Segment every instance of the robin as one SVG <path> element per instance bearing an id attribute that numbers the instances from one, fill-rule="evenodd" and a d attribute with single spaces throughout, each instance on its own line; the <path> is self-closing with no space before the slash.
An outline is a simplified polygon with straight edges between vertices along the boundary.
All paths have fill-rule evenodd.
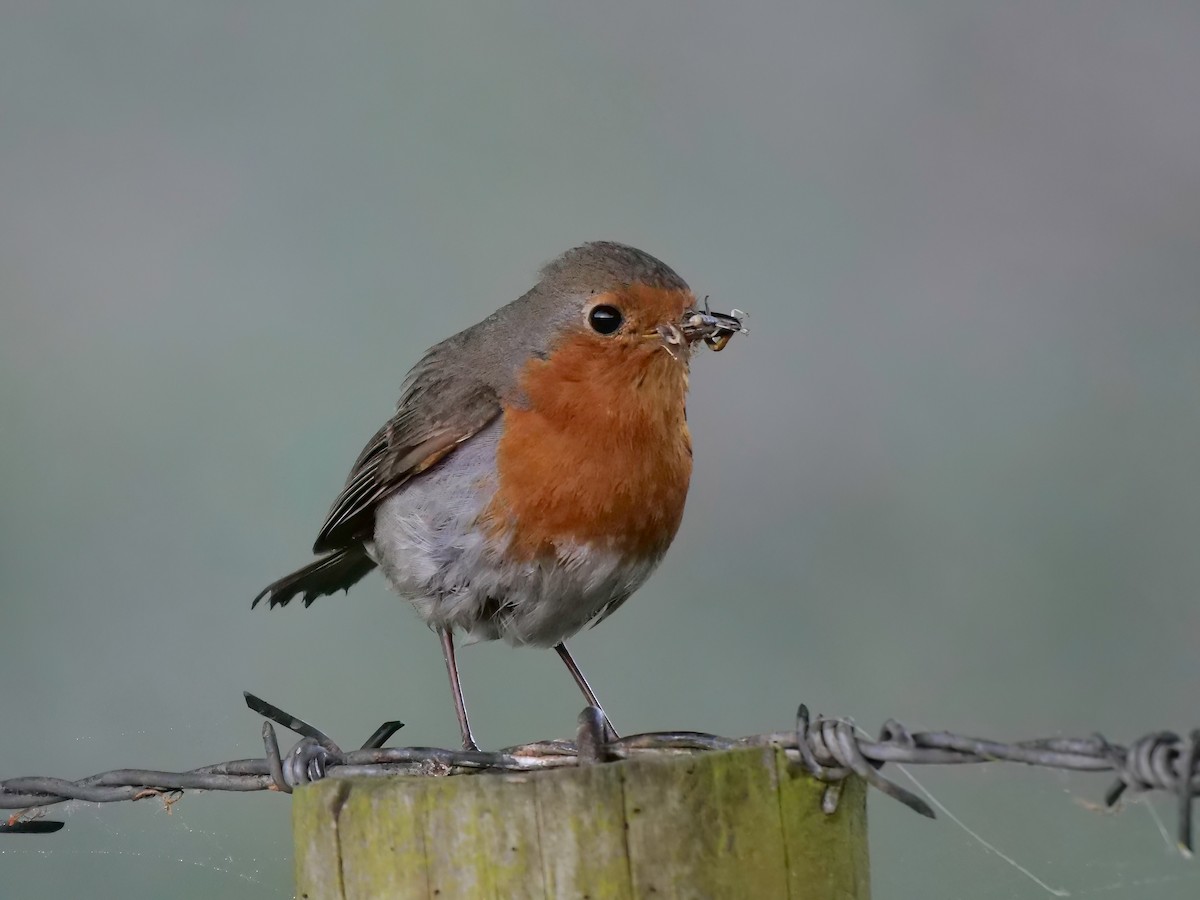
<path id="1" fill-rule="evenodd" d="M 620 607 L 657 567 L 680 525 L 692 467 L 692 449 L 685 409 L 690 353 L 701 341 L 718 350 L 742 327 L 740 316 L 700 311 L 690 287 L 670 268 L 645 252 L 615 242 L 593 242 L 571 249 L 546 266 L 533 289 L 471 327 L 432 347 L 407 376 L 395 415 L 367 442 L 312 547 L 321 558 L 267 586 L 253 601 L 281 607 L 300 595 L 306 608 L 318 597 L 349 589 L 376 567 L 440 637 L 464 748 L 476 750 L 456 666 L 454 636 L 555 648 L 590 705 L 603 708 L 564 642 L 588 623 L 598 623 Z"/>

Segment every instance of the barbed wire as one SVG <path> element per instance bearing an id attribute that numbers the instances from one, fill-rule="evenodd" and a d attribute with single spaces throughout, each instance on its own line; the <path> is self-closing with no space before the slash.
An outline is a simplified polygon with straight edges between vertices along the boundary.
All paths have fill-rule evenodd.
<path id="1" fill-rule="evenodd" d="M 1192 800 L 1200 793 L 1200 728 L 1183 737 L 1171 731 L 1152 732 L 1123 747 L 1096 735 L 1086 738 L 1049 738 L 1005 743 L 944 732 L 911 732 L 895 720 L 887 720 L 875 740 L 847 718 L 814 717 L 801 704 L 793 730 L 734 739 L 698 732 L 656 732 L 615 739 L 601 710 L 591 706 L 581 713 L 575 741 L 538 741 L 491 752 L 419 747 L 392 748 L 383 746 L 404 724 L 397 721 L 384 722 L 358 750 L 344 751 L 321 730 L 246 692 L 246 705 L 266 719 L 261 730 L 266 754 L 261 758 L 234 760 L 183 772 L 121 768 L 76 780 L 45 777 L 12 778 L 0 782 L 0 809 L 18 810 L 0 825 L 0 833 L 53 833 L 64 824 L 44 819 L 45 807 L 68 801 L 103 803 L 158 797 L 170 807 L 186 790 L 291 792 L 294 787 L 328 777 L 445 776 L 487 771 L 525 771 L 608 762 L 646 756 L 696 753 L 754 746 L 780 747 L 791 762 L 827 784 L 821 806 L 828 815 L 836 811 L 842 782 L 853 774 L 923 816 L 936 817 L 926 801 L 879 773 L 883 764 L 952 764 L 1012 762 L 1060 770 L 1111 773 L 1116 777 L 1104 796 L 1105 806 L 1114 806 L 1127 791 L 1175 794 L 1178 804 L 1177 841 L 1180 851 L 1190 857 L 1193 846 Z M 286 754 L 281 753 L 274 725 L 278 724 L 302 737 Z"/>

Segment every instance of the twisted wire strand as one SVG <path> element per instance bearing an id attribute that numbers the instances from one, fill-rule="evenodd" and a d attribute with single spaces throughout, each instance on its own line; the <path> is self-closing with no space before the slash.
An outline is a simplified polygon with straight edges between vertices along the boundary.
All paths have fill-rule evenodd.
<path id="1" fill-rule="evenodd" d="M 383 723 L 358 750 L 344 751 L 321 730 L 248 693 L 246 705 L 266 718 L 262 726 L 263 758 L 234 760 L 183 772 L 122 768 L 75 780 L 44 777 L 11 778 L 0 782 L 0 809 L 18 809 L 6 822 L 0 819 L 0 833 L 51 833 L 64 824 L 43 819 L 44 808 L 70 800 L 105 803 L 159 796 L 171 803 L 185 790 L 290 792 L 297 786 L 330 777 L 445 776 L 487 771 L 531 771 L 651 756 L 682 755 L 752 746 L 773 746 L 782 749 L 790 762 L 828 785 L 821 804 L 826 814 L 836 812 L 842 782 L 853 774 L 923 816 L 934 818 L 934 810 L 921 798 L 880 773 L 886 763 L 946 765 L 1001 761 L 1064 770 L 1113 773 L 1115 779 L 1104 796 L 1105 805 L 1114 806 L 1126 792 L 1167 792 L 1178 798 L 1177 841 L 1181 851 L 1190 856 L 1193 845 L 1192 801 L 1200 792 L 1200 727 L 1184 737 L 1169 731 L 1155 731 L 1121 747 L 1097 735 L 1087 738 L 1047 738 L 1006 743 L 940 731 L 912 733 L 896 720 L 887 720 L 874 740 L 847 718 L 812 716 L 806 706 L 799 707 L 794 730 L 734 739 L 700 732 L 657 732 L 610 740 L 603 711 L 590 706 L 581 713 L 575 741 L 537 741 L 494 751 L 471 751 L 436 748 L 382 746 L 403 724 L 395 721 Z M 275 724 L 299 734 L 301 739 L 286 753 L 281 752 Z"/>

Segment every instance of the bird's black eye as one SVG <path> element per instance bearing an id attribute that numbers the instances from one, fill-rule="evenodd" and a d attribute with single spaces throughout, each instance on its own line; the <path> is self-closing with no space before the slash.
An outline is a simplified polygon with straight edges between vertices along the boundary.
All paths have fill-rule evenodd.
<path id="1" fill-rule="evenodd" d="M 592 308 L 588 315 L 588 320 L 591 326 L 596 332 L 606 335 L 612 334 L 620 328 L 623 321 L 622 313 L 614 306 L 601 304 Z"/>

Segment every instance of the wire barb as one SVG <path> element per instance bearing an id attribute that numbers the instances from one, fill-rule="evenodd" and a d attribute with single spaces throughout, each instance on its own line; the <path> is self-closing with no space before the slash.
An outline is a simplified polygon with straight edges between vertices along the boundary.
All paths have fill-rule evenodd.
<path id="1" fill-rule="evenodd" d="M 529 771 L 651 756 L 683 755 L 755 746 L 779 747 L 791 763 L 827 785 L 821 804 L 827 814 L 835 813 L 844 780 L 854 774 L 921 815 L 933 819 L 935 813 L 923 799 L 880 774 L 884 764 L 961 764 L 1003 761 L 1063 770 L 1112 773 L 1116 778 L 1103 797 L 1107 806 L 1115 805 L 1127 791 L 1172 793 L 1178 801 L 1177 840 L 1181 852 L 1189 857 L 1193 849 L 1193 801 L 1200 792 L 1200 727 L 1184 738 L 1171 731 L 1152 732 L 1123 747 L 1096 735 L 1086 738 L 1050 738 L 1006 743 L 943 732 L 910 732 L 896 720 L 887 720 L 874 741 L 848 718 L 812 716 L 807 706 L 799 706 L 794 730 L 735 739 L 697 732 L 658 732 L 615 738 L 602 710 L 590 706 L 580 713 L 575 741 L 540 741 L 488 752 L 415 747 L 397 748 L 383 746 L 403 725 L 397 721 L 384 722 L 358 750 L 344 752 L 325 732 L 247 692 L 246 706 L 266 719 L 262 727 L 264 758 L 234 760 L 184 772 L 132 769 L 114 770 L 77 780 L 37 777 L 0 780 L 0 809 L 18 810 L 0 824 L 0 834 L 45 834 L 61 830 L 63 823 L 44 819 L 44 808 L 71 800 L 100 803 L 135 799 L 153 794 L 176 799 L 184 790 L 293 792 L 294 787 L 326 778 L 460 775 L 483 771 Z M 281 753 L 275 726 L 288 728 L 301 738 L 286 754 Z"/>
<path id="2" fill-rule="evenodd" d="M 579 714 L 576 738 L 576 758 L 579 765 L 590 765 L 605 761 L 605 746 L 609 728 L 608 721 L 602 709 L 594 706 L 588 706 Z"/>

